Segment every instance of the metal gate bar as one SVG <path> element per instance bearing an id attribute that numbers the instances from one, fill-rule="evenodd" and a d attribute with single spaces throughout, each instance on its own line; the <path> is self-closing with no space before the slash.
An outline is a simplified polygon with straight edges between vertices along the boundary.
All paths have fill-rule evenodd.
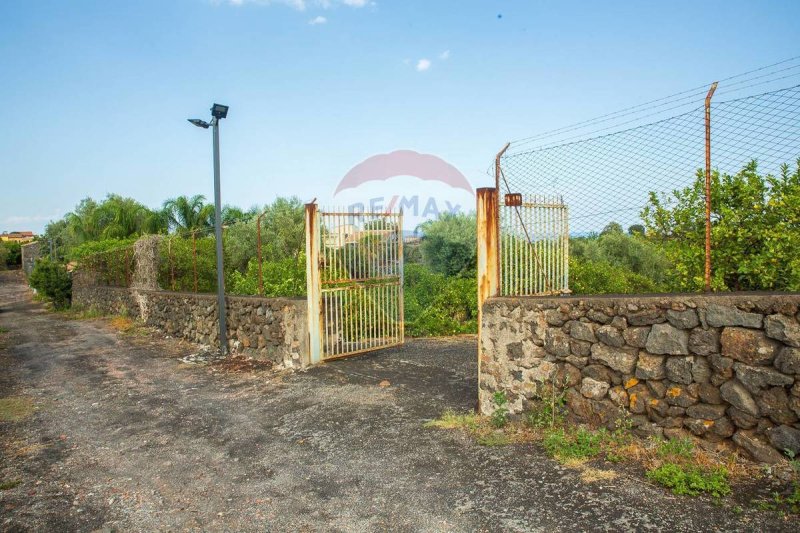
<path id="1" fill-rule="evenodd" d="M 308 275 L 309 321 L 313 362 L 343 357 L 404 343 L 403 298 L 403 272 L 402 213 L 326 211 L 317 211 L 315 205 L 311 204 L 307 208 L 307 244 L 308 268 L 317 270 Z M 319 341 L 316 345 L 313 337 L 318 331 Z"/>
<path id="2" fill-rule="evenodd" d="M 524 199 L 519 204 L 498 206 L 500 242 L 500 295 L 537 295 L 560 294 L 568 291 L 569 267 L 568 263 L 569 251 L 569 237 L 568 208 L 560 197 L 533 196 Z"/>

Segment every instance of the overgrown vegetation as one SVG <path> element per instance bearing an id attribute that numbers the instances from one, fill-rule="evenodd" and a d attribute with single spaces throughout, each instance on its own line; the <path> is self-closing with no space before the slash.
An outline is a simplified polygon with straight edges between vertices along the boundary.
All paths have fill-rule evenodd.
<path id="1" fill-rule="evenodd" d="M 470 436 L 477 444 L 485 446 L 502 446 L 528 442 L 540 444 L 548 455 L 568 467 L 579 471 L 581 479 L 588 483 L 616 478 L 618 472 L 602 468 L 601 464 L 626 462 L 640 465 L 647 479 L 681 496 L 709 495 L 716 498 L 723 498 L 733 494 L 732 479 L 745 482 L 760 472 L 759 465 L 744 463 L 731 452 L 711 452 L 696 448 L 692 438 L 665 439 L 654 437 L 643 439 L 633 435 L 630 419 L 622 412 L 611 430 L 603 428 L 597 429 L 569 424 L 565 417 L 564 386 L 555 382 L 541 386 L 524 416 L 510 417 L 507 410 L 508 398 L 503 394 L 493 395 L 494 413 L 488 416 L 447 411 L 438 419 L 427 422 L 424 427 L 461 431 Z M 773 494 L 768 500 L 754 500 L 750 506 L 764 510 L 773 510 L 783 513 L 798 513 L 800 509 L 800 462 L 794 462 L 795 471 L 793 484 L 788 491 Z M 788 452 L 791 461 L 795 458 Z"/>
<path id="2" fill-rule="evenodd" d="M 0 270 L 15 269 L 21 267 L 21 245 L 19 242 L 11 241 L 0 241 Z"/>
<path id="3" fill-rule="evenodd" d="M 51 301 L 55 309 L 63 309 L 69 307 L 71 301 L 72 289 L 72 280 L 64 265 L 53 261 L 47 258 L 38 259 L 29 279 L 30 285 L 46 298 Z"/>

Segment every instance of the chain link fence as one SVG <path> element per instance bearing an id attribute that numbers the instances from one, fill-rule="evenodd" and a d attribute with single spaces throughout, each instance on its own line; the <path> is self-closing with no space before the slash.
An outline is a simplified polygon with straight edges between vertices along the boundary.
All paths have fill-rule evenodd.
<path id="1" fill-rule="evenodd" d="M 512 142 L 496 161 L 496 178 L 501 208 L 544 196 L 561 198 L 569 212 L 570 290 L 581 293 L 769 289 L 800 290 L 800 264 L 790 249 L 800 245 L 800 85 L 735 99 L 713 99 L 714 88 L 703 97 L 701 92 L 631 111 L 641 118 L 660 114 L 658 120 L 616 131 L 604 126 L 590 134 L 571 137 L 571 128 L 556 130 L 557 142 L 547 142 L 547 135 Z M 625 113 L 612 117 L 618 127 L 629 123 Z M 664 118 L 674 102 L 686 110 Z M 539 230 L 532 221 L 525 232 L 535 235 Z M 530 264 L 546 263 L 551 259 L 543 255 Z M 595 127 L 605 122 L 603 117 L 590 124 Z M 529 246 L 535 248 L 538 242 L 529 239 Z M 520 239 L 517 234 L 500 237 Z"/>

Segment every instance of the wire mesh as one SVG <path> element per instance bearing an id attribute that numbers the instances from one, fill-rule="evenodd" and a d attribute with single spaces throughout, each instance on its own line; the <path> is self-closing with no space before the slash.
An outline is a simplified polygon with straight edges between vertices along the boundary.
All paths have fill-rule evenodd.
<path id="1" fill-rule="evenodd" d="M 696 101 L 696 105 L 675 115 L 634 127 L 599 135 L 595 134 L 613 127 L 604 127 L 591 134 L 532 147 L 531 142 L 547 142 L 548 134 L 511 143 L 509 150 L 500 157 L 496 179 L 501 205 L 505 194 L 521 194 L 523 198 L 561 197 L 569 212 L 569 237 L 573 247 L 576 240 L 592 238 L 613 228 L 644 236 L 646 208 L 654 206 L 657 199 L 663 205 L 674 205 L 678 198 L 698 193 L 698 186 L 704 179 L 706 141 L 705 136 L 705 109 L 702 96 L 695 92 L 674 100 L 662 102 L 652 107 L 661 107 L 686 98 Z M 800 84 L 790 87 L 735 99 L 712 101 L 710 108 L 710 153 L 712 173 L 715 180 L 739 174 L 754 160 L 760 176 L 781 176 L 783 165 L 795 166 L 800 156 Z M 738 288 L 741 284 L 731 280 L 742 273 L 719 272 L 720 287 L 727 282 L 727 288 Z M 511 242 L 519 238 L 519 231 L 505 224 L 501 228 L 501 239 Z M 504 294 L 529 294 L 530 286 L 512 284 Z M 713 197 L 712 223 L 716 225 L 725 214 Z M 655 284 L 662 290 L 686 289 L 686 285 Z M 732 83 L 758 85 L 751 80 L 776 74 L 773 72 Z M 700 250 L 698 257 L 702 258 L 705 241 L 691 243 Z M 571 133 L 570 127 L 555 131 L 557 136 Z M 536 221 L 521 221 L 521 226 L 536 227 Z M 644 107 L 634 111 L 649 116 L 650 108 Z M 719 231 L 711 239 L 711 248 L 715 246 L 714 239 L 724 238 Z M 768 203 L 771 192 L 767 187 L 764 202 Z M 690 223 L 703 225 L 703 217 Z M 720 94 L 725 94 L 726 87 L 720 84 Z M 625 113 L 610 117 L 618 121 Z M 549 260 L 545 249 L 541 261 Z M 782 70 L 797 68 L 800 64 L 782 68 Z M 604 119 L 589 124 L 593 126 L 603 123 Z M 699 194 L 702 201 L 704 194 L 701 187 Z M 622 124 L 630 122 L 626 116 Z"/>

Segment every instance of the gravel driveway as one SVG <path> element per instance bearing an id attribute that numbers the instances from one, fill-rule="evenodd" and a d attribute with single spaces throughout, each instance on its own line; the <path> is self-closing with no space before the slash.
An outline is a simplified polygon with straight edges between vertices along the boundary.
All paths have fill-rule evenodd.
<path id="1" fill-rule="evenodd" d="M 798 526 L 773 515 L 746 510 L 740 515 L 709 500 L 677 497 L 632 475 L 586 484 L 575 470 L 559 466 L 532 445 L 484 448 L 455 432 L 423 428 L 423 423 L 449 408 L 464 410 L 474 407 L 476 393 L 475 338 L 411 341 L 404 347 L 323 365 L 308 371 L 281 376 L 268 372 L 228 372 L 179 362 L 193 347 L 174 340 L 118 333 L 103 320 L 68 320 L 33 303 L 18 275 L 0 276 L 0 327 L 5 329 L 0 350 L 0 398 L 13 398 L 36 409 L 16 421 L 0 421 L 0 481 L 19 480 L 19 486 L 0 491 L 0 528 L 5 531 L 181 530 L 214 531 L 390 531 L 791 530 Z"/>

